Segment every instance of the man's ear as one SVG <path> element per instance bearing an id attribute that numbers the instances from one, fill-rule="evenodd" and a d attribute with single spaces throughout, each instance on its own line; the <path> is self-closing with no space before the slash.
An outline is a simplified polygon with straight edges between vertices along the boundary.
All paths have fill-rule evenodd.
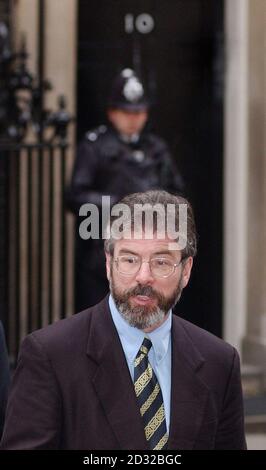
<path id="1" fill-rule="evenodd" d="M 190 257 L 184 261 L 183 269 L 182 274 L 182 288 L 185 288 L 187 285 L 189 281 L 193 264 L 193 259 L 194 258 Z"/>
<path id="2" fill-rule="evenodd" d="M 108 281 L 110 280 L 110 276 L 111 262 L 111 255 L 109 253 L 105 252 L 106 262 L 106 272 Z"/>

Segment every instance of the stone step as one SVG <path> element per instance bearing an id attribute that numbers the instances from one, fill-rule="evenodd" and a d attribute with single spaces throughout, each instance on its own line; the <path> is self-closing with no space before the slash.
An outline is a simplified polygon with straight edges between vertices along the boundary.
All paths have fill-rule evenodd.
<path id="1" fill-rule="evenodd" d="M 245 429 L 247 433 L 266 433 L 266 393 L 252 397 L 244 397 L 245 421 Z"/>
<path id="2" fill-rule="evenodd" d="M 246 437 L 248 450 L 266 450 L 266 433 L 263 433 L 257 432 L 255 433 L 246 433 Z"/>
<path id="3" fill-rule="evenodd" d="M 264 393 L 265 389 L 265 376 L 263 371 L 261 367 L 247 364 L 243 364 L 241 368 L 242 378 L 242 384 L 244 397 L 251 397 L 260 395 Z"/>

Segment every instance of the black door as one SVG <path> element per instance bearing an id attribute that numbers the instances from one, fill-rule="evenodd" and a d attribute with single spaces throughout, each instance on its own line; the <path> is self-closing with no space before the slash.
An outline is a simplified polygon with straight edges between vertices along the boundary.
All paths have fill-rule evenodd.
<path id="1" fill-rule="evenodd" d="M 194 206 L 199 237 L 199 248 L 191 281 L 176 309 L 179 315 L 221 336 L 222 314 L 222 204 L 223 142 L 223 0 L 202 0 L 79 0 L 78 39 L 78 122 L 78 139 L 87 130 L 105 121 L 105 105 L 112 79 L 117 72 L 126 66 L 135 68 L 145 81 L 152 103 L 150 127 L 167 140 L 186 183 L 186 194 Z"/>

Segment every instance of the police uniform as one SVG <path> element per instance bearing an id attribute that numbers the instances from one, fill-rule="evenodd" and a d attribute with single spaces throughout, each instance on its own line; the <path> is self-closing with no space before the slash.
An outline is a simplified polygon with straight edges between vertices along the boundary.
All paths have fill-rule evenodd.
<path id="1" fill-rule="evenodd" d="M 143 132 L 139 135 L 134 135 L 129 138 L 122 136 L 111 126 L 101 126 L 88 132 L 85 137 L 79 145 L 71 183 L 67 192 L 67 200 L 69 208 L 77 215 L 82 204 L 89 203 L 95 204 L 101 210 L 102 196 L 107 195 L 111 197 L 111 206 L 127 194 L 135 192 L 141 192 L 153 189 L 164 189 L 170 192 L 179 193 L 183 190 L 182 178 L 175 167 L 166 144 L 162 139 L 149 132 Z M 82 240 L 79 236 L 77 230 L 76 247 L 76 312 L 95 304 L 108 292 L 109 285 L 106 278 L 102 241 L 96 240 Z M 123 98 L 126 105 L 133 105 L 129 98 L 130 94 L 121 98 L 121 79 L 119 84 L 115 84 L 111 97 L 113 101 L 109 101 L 109 106 L 123 107 Z M 135 110 L 147 105 L 142 95 L 141 98 L 133 103 Z M 81 222 L 82 218 L 78 216 L 77 223 Z M 126 78 L 123 83 L 129 84 Z"/>

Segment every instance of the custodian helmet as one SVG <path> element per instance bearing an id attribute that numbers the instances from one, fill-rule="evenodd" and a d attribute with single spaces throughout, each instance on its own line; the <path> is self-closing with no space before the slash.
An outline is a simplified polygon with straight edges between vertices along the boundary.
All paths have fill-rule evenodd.
<path id="1" fill-rule="evenodd" d="M 108 108 L 117 108 L 126 110 L 134 112 L 145 110 L 147 109 L 149 105 L 145 92 L 143 84 L 136 74 L 132 69 L 126 68 L 120 72 L 118 76 L 114 79 L 108 103 Z"/>

